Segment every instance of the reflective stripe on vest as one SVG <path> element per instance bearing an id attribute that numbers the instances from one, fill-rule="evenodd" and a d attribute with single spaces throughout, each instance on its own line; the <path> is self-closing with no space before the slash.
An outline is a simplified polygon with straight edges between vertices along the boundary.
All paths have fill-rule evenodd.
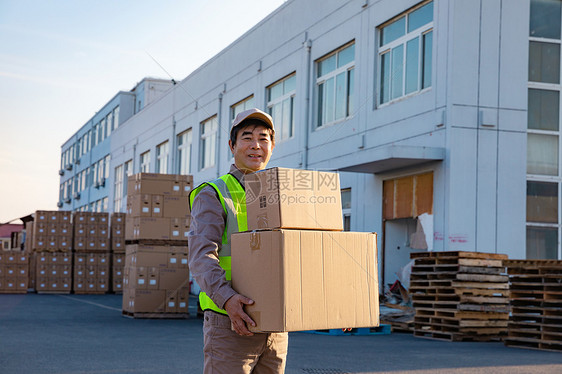
<path id="1" fill-rule="evenodd" d="M 226 222 L 224 231 L 222 237 L 222 244 L 219 249 L 219 264 L 225 272 L 225 277 L 227 281 L 231 281 L 231 255 L 230 238 L 233 233 L 243 231 L 247 231 L 247 216 L 246 209 L 245 192 L 239 181 L 231 174 L 226 174 L 211 182 L 203 183 L 191 192 L 189 198 L 190 209 L 192 208 L 195 197 L 204 187 L 208 185 L 215 189 L 226 215 Z M 219 308 L 205 292 L 201 291 L 199 295 L 200 306 L 202 310 L 212 310 L 219 313 L 228 314 L 225 310 Z"/>

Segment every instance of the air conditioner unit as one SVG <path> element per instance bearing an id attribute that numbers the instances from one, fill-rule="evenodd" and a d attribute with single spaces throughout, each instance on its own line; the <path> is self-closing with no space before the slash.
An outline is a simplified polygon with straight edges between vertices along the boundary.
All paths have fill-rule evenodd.
<path id="1" fill-rule="evenodd" d="M 80 159 L 79 158 L 75 160 L 75 164 L 78 165 L 80 164 Z"/>
<path id="2" fill-rule="evenodd" d="M 81 196 L 80 193 L 81 192 L 75 192 L 73 196 L 74 199 L 79 200 Z"/>
<path id="3" fill-rule="evenodd" d="M 70 163 L 65 166 L 66 170 L 70 170 L 68 171 L 72 170 L 72 166 L 73 167 L 71 163 Z"/>
<path id="4" fill-rule="evenodd" d="M 105 187 L 106 178 L 102 178 L 100 184 L 101 187 Z"/>
<path id="5" fill-rule="evenodd" d="M 60 176 L 63 176 L 65 173 L 64 169 L 60 169 L 58 172 Z"/>
<path id="6" fill-rule="evenodd" d="M 71 200 L 70 196 L 69 198 L 68 196 L 64 201 L 64 203 L 69 204 L 70 204 Z"/>
<path id="7" fill-rule="evenodd" d="M 57 201 L 57 207 L 60 208 L 64 205 L 63 204 L 60 200 L 58 203 Z"/>
<path id="8" fill-rule="evenodd" d="M 94 183 L 94 188 L 99 189 L 100 185 L 100 181 L 99 183 L 98 181 Z"/>

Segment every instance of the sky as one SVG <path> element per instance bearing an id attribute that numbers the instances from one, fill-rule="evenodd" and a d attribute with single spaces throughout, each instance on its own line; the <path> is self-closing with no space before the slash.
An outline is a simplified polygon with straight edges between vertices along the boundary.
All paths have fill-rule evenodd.
<path id="1" fill-rule="evenodd" d="M 28 215 L 37 210 L 57 210 L 61 146 L 119 91 L 131 89 L 145 77 L 181 80 L 230 44 L 281 5 L 285 0 L 165 0 L 159 1 L 137 0 L 0 0 L 0 224 Z"/>

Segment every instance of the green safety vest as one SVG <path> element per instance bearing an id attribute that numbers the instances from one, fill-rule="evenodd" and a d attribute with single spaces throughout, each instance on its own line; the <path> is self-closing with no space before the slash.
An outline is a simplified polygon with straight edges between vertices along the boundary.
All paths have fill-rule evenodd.
<path id="1" fill-rule="evenodd" d="M 219 265 L 224 269 L 226 280 L 231 282 L 231 247 L 230 238 L 233 233 L 247 231 L 247 224 L 246 201 L 245 190 L 237 179 L 231 174 L 226 174 L 211 182 L 207 182 L 202 184 L 190 192 L 189 197 L 189 205 L 191 210 L 196 195 L 207 185 L 215 189 L 226 215 L 226 222 L 224 231 L 222 237 L 222 244 L 219 250 Z M 227 315 L 227 313 L 224 309 L 220 309 L 205 292 L 201 291 L 199 295 L 199 301 L 202 310 L 210 310 Z"/>

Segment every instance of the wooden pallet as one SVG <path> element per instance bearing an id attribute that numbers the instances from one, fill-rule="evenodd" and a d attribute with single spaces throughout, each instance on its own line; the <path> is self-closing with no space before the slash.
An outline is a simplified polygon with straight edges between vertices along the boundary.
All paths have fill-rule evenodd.
<path id="1" fill-rule="evenodd" d="M 0 294 L 26 294 L 28 293 L 27 289 L 23 290 L 19 290 L 5 289 L 0 289 Z"/>
<path id="2" fill-rule="evenodd" d="M 76 290 L 72 292 L 77 295 L 103 295 L 109 293 L 106 291 L 82 291 L 78 290 L 77 292 Z"/>
<path id="3" fill-rule="evenodd" d="M 428 252 L 414 253 L 410 256 L 416 260 L 412 270 L 410 284 L 410 292 L 412 296 L 412 303 L 416 310 L 414 321 L 414 336 L 451 341 L 484 341 L 497 340 L 507 332 L 509 307 L 509 289 L 508 278 L 503 261 L 507 259 L 506 255 L 456 251 L 454 252 Z"/>
<path id="4" fill-rule="evenodd" d="M 71 293 L 70 290 L 66 291 L 67 290 L 50 291 L 45 290 L 39 291 L 38 289 L 37 294 L 69 294 Z"/>
<path id="5" fill-rule="evenodd" d="M 189 313 L 137 313 L 139 312 L 133 313 L 125 311 L 122 311 L 122 314 L 124 317 L 136 319 L 189 319 Z"/>

